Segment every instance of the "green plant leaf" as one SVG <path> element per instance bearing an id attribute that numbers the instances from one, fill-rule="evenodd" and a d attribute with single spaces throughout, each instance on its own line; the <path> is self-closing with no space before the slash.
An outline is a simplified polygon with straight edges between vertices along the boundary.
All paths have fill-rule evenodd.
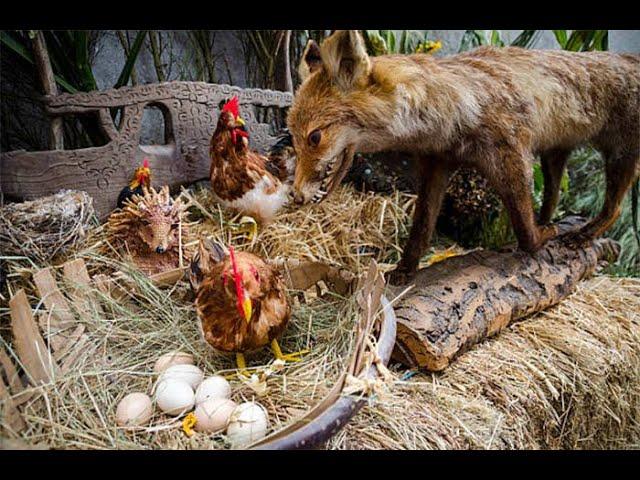
<path id="1" fill-rule="evenodd" d="M 119 88 L 127 84 L 135 65 L 135 63 L 140 52 L 146 35 L 148 31 L 144 30 L 137 33 L 136 37 L 130 49 L 127 59 L 114 88 Z"/>
<path id="2" fill-rule="evenodd" d="M 511 45 L 524 48 L 529 48 L 533 47 L 539 38 L 541 32 L 537 30 L 523 30 L 516 39 L 511 42 Z"/>
<path id="3" fill-rule="evenodd" d="M 561 47 L 561 48 L 565 49 L 567 42 L 567 30 L 552 30 L 554 34 L 557 41 Z"/>
<path id="4" fill-rule="evenodd" d="M 12 51 L 30 63 L 35 65 L 35 62 L 31 53 L 26 47 L 17 41 L 4 31 L 0 31 L 0 41 Z M 70 93 L 76 93 L 79 91 L 59 75 L 54 75 L 56 82 L 65 90 Z"/>

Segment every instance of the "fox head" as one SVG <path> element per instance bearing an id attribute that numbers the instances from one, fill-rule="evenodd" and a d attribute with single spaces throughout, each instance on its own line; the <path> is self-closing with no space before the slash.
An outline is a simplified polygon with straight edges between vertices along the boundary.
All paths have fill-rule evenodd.
<path id="1" fill-rule="evenodd" d="M 343 180 L 351 165 L 357 148 L 361 152 L 362 141 L 375 132 L 375 122 L 370 112 L 376 110 L 375 118 L 385 109 L 384 103 L 385 87 L 373 79 L 371 73 L 371 60 L 367 54 L 363 38 L 357 31 L 337 31 L 322 42 L 320 47 L 312 40 L 306 45 L 298 71 L 302 81 L 288 115 L 288 126 L 292 135 L 297 158 L 294 186 L 294 200 L 299 204 L 310 202 L 319 203 Z"/>

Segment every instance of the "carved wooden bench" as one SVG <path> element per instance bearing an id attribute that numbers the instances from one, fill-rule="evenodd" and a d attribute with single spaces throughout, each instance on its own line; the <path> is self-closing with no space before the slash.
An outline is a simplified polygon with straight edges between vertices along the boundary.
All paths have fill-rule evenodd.
<path id="1" fill-rule="evenodd" d="M 276 141 L 271 126 L 260 119 L 256 112 L 259 107 L 282 109 L 291 105 L 292 93 L 257 89 L 244 89 L 228 85 L 178 81 L 93 92 L 43 97 L 46 110 L 52 117 L 74 114 L 97 114 L 100 129 L 109 140 L 105 145 L 74 150 L 54 150 L 30 152 L 24 150 L 7 152 L 0 155 L 0 189 L 7 198 L 27 200 L 54 193 L 64 188 L 87 191 L 93 198 L 97 215 L 102 219 L 115 207 L 118 193 L 129 182 L 133 172 L 145 156 L 151 163 L 153 185 L 168 185 L 172 188 L 207 177 L 209 172 L 208 146 L 211 135 L 216 126 L 220 103 L 235 95 L 239 97 L 243 116 L 250 134 L 252 148 L 263 152 Z M 140 145 L 142 121 L 145 107 L 157 107 L 163 112 L 165 125 L 165 145 Z M 121 109 L 118 125 L 112 118 L 110 109 Z"/>

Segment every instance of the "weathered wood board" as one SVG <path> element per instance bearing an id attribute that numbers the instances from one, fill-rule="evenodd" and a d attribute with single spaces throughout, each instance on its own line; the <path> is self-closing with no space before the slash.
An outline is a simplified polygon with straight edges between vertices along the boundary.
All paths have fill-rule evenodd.
<path id="1" fill-rule="evenodd" d="M 101 129 L 109 140 L 106 145 L 76 150 L 53 150 L 36 152 L 18 151 L 7 152 L 0 155 L 0 188 L 6 197 L 28 200 L 55 193 L 64 188 L 87 191 L 93 198 L 97 215 L 103 220 L 115 207 L 118 194 L 129 181 L 134 171 L 142 162 L 143 158 L 149 158 L 152 173 L 152 181 L 155 186 L 169 185 L 173 189 L 177 189 L 179 185 L 207 177 L 209 170 L 208 144 L 217 122 L 220 103 L 235 95 L 239 97 L 243 118 L 247 124 L 252 148 L 263 152 L 276 141 L 269 125 L 259 122 L 256 107 L 286 108 L 292 103 L 291 93 L 256 89 L 244 89 L 228 85 L 218 85 L 201 82 L 167 82 L 95 92 L 44 96 L 46 110 L 54 118 L 69 114 L 96 114 Z M 166 145 L 140 146 L 141 129 L 144 110 L 149 106 L 158 107 L 164 114 Z M 122 108 L 120 121 L 117 126 L 109 113 L 111 108 Z"/>

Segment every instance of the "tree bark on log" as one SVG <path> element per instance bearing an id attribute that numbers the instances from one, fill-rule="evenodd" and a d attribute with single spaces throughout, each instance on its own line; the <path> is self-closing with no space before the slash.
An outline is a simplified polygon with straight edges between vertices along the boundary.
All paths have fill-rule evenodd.
<path id="1" fill-rule="evenodd" d="M 518 250 L 496 252 L 484 250 L 450 258 L 419 271 L 414 283 L 415 287 L 395 307 L 398 322 L 396 345 L 393 358 L 408 366 L 424 368 L 431 371 L 440 371 L 447 367 L 454 358 L 484 339 L 496 334 L 512 322 L 556 304 L 573 292 L 578 282 L 592 274 L 600 263 L 616 261 L 620 250 L 619 244 L 611 239 L 599 239 L 579 247 L 568 245 L 561 237 L 549 242 L 539 251 L 532 255 Z M 562 233 L 572 230 L 581 225 L 582 220 L 573 217 L 558 224 Z"/>

